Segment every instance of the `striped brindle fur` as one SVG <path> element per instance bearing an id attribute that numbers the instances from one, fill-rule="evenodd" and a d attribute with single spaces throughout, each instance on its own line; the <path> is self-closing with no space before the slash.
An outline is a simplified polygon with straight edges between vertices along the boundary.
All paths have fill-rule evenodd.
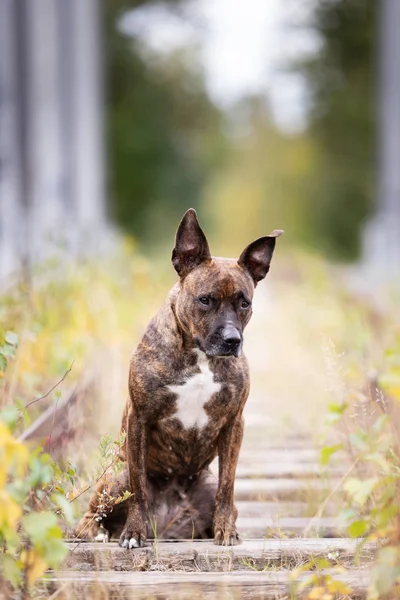
<path id="1" fill-rule="evenodd" d="M 213 537 L 216 544 L 230 545 L 240 543 L 235 526 L 237 511 L 234 505 L 234 479 L 243 433 L 243 410 L 249 391 L 249 373 L 247 361 L 242 351 L 243 332 L 251 317 L 254 288 L 268 272 L 277 237 L 283 232 L 277 230 L 249 245 L 238 259 L 217 258 L 211 256 L 206 238 L 198 223 L 195 211 L 191 208 L 185 214 L 178 228 L 172 261 L 179 278 L 162 307 L 150 323 L 131 360 L 129 375 L 129 396 L 122 420 L 122 429 L 127 435 L 120 455 L 127 465 L 119 476 L 107 473 L 92 496 L 88 511 L 77 527 L 78 536 L 94 539 L 107 539 L 111 536 L 120 536 L 120 545 L 131 548 L 143 546 L 147 538 L 204 538 Z M 127 489 L 131 494 L 128 500 L 114 506 L 111 500 L 107 505 L 99 499 L 120 497 Z M 219 460 L 219 475 L 216 479 L 209 471 L 209 465 L 218 454 Z"/>

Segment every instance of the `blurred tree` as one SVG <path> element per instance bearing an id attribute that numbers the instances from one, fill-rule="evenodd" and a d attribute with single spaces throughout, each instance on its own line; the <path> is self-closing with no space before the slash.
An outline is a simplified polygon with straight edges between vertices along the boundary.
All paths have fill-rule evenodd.
<path id="1" fill-rule="evenodd" d="M 108 58 L 107 72 L 108 106 L 108 147 L 110 170 L 111 214 L 125 230 L 142 240 L 147 238 L 158 239 L 168 225 L 168 220 L 176 222 L 182 212 L 190 206 L 196 206 L 206 175 L 217 161 L 221 149 L 219 133 L 220 114 L 207 95 L 196 57 L 196 47 L 156 57 L 144 48 L 142 40 L 125 35 L 118 25 L 124 12 L 152 3 L 147 0 L 108 0 L 106 7 Z M 166 0 L 162 3 L 176 10 L 183 0 Z"/>
<path id="2" fill-rule="evenodd" d="M 287 136 L 276 127 L 270 113 L 268 102 L 265 97 L 253 96 L 242 99 L 230 112 L 230 129 L 234 134 L 231 139 L 231 150 L 223 168 L 211 182 L 206 194 L 208 211 L 213 214 L 215 246 L 212 250 L 217 253 L 227 252 L 233 255 L 253 239 L 267 234 L 275 228 L 281 228 L 286 231 L 285 246 L 307 239 L 308 213 L 304 208 L 304 199 L 307 195 L 308 183 L 311 178 L 314 158 L 312 142 L 306 134 Z"/>
<path id="3" fill-rule="evenodd" d="M 374 186 L 374 112 L 376 25 L 378 3 L 373 0 L 320 0 L 315 3 L 313 25 L 322 40 L 321 50 L 307 61 L 295 65 L 305 76 L 310 88 L 311 99 L 310 118 L 310 134 L 315 143 L 315 168 L 310 180 L 312 184 L 304 201 L 307 207 L 309 236 L 312 242 L 335 258 L 352 259 L 358 255 L 360 231 L 363 223 L 371 208 Z"/>

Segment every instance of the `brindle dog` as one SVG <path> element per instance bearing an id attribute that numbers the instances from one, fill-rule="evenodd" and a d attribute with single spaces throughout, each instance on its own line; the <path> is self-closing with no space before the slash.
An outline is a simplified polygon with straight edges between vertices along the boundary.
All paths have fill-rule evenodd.
<path id="1" fill-rule="evenodd" d="M 77 536 L 98 539 L 108 539 L 108 535 L 120 535 L 120 546 L 134 548 L 145 545 L 146 538 L 213 538 L 217 545 L 232 545 L 240 542 L 235 525 L 237 513 L 234 503 L 234 479 L 243 433 L 243 410 L 249 391 L 249 374 L 247 361 L 242 352 L 243 330 L 251 318 L 254 287 L 268 274 L 276 240 L 282 231 L 276 230 L 250 244 L 242 253 L 239 259 L 212 258 L 205 235 L 200 227 L 194 210 L 190 209 L 185 214 L 178 229 L 171 261 L 181 280 L 172 289 L 164 305 L 150 323 L 131 360 L 129 378 L 129 397 L 123 416 L 122 429 L 127 435 L 120 457 L 127 462 L 127 468 L 117 478 L 109 472 L 99 484 L 90 501 L 89 509 L 77 527 Z M 219 481 L 209 472 L 209 465 L 218 454 L 219 460 Z M 126 489 L 132 493 L 128 500 L 113 506 L 112 498 L 119 497 Z"/>

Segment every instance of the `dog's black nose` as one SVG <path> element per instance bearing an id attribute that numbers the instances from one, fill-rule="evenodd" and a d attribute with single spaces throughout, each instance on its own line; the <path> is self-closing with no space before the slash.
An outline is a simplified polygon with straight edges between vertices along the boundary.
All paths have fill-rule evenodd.
<path id="1" fill-rule="evenodd" d="M 230 346 L 232 348 L 236 348 L 241 342 L 241 336 L 239 332 L 236 328 L 230 327 L 225 329 L 224 330 L 222 336 L 225 343 L 226 344 Z"/>

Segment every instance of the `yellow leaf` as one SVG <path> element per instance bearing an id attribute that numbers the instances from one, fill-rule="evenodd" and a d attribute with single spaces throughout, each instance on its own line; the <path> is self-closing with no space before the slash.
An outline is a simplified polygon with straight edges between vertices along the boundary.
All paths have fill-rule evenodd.
<path id="1" fill-rule="evenodd" d="M 4 486 L 6 482 L 7 477 L 5 469 L 4 469 L 2 464 L 0 464 L 0 488 L 1 490 Z"/>
<path id="2" fill-rule="evenodd" d="M 12 527 L 16 525 L 17 521 L 21 518 L 22 512 L 20 506 L 4 491 L 0 489 L 0 530 L 4 527 Z"/>
<path id="3" fill-rule="evenodd" d="M 322 596 L 325 592 L 325 588 L 321 586 L 316 586 L 310 591 L 307 597 L 310 600 L 320 600 Z"/>
<path id="4" fill-rule="evenodd" d="M 42 556 L 39 555 L 36 551 L 32 550 L 26 550 L 21 553 L 21 561 L 24 567 L 25 568 L 28 586 L 31 587 L 40 576 L 43 575 L 47 568 L 47 563 Z"/>
<path id="5" fill-rule="evenodd" d="M 345 582 L 333 579 L 329 582 L 328 587 L 330 592 L 339 593 L 345 595 L 351 594 L 352 590 Z"/>
<path id="6" fill-rule="evenodd" d="M 13 469 L 17 475 L 22 476 L 29 458 L 29 453 L 27 447 L 21 443 L 16 440 L 12 438 L 6 445 L 5 450 L 5 457 L 8 464 L 13 463 Z"/>
<path id="7" fill-rule="evenodd" d="M 0 442 L 2 446 L 4 446 L 6 442 L 11 436 L 9 428 L 1 421 L 0 422 Z"/>
<path id="8" fill-rule="evenodd" d="M 2 422 L 0 422 L 0 441 L 1 459 L 3 470 L 6 471 L 12 466 L 18 475 L 22 475 L 29 458 L 29 453 L 27 447 L 22 443 L 15 439 L 7 426 Z"/>

